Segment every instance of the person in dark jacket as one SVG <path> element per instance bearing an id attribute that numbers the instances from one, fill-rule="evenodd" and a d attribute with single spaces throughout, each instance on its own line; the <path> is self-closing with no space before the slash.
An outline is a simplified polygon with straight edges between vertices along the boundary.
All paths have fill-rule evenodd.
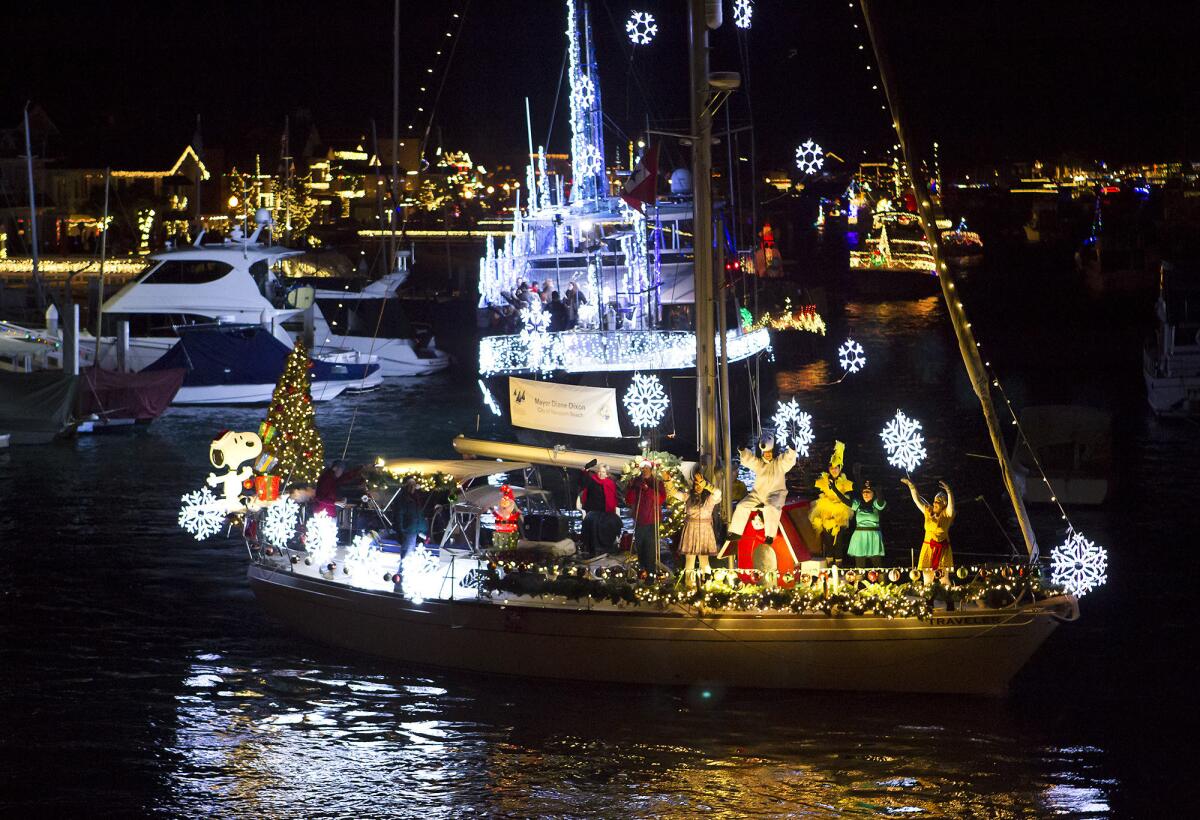
<path id="1" fill-rule="evenodd" d="M 423 511 L 423 505 L 417 490 L 416 479 L 409 478 L 404 482 L 402 490 L 396 501 L 395 527 L 401 544 L 401 558 L 417 546 L 418 537 L 427 532 Z"/>
<path id="2" fill-rule="evenodd" d="M 558 291 L 553 291 L 551 295 L 549 303 L 547 307 L 550 317 L 548 328 L 550 332 L 560 332 L 568 329 L 569 323 L 569 312 L 567 307 L 563 302 Z"/>
<path id="3" fill-rule="evenodd" d="M 585 465 L 581 475 L 579 501 L 584 514 L 582 525 L 582 555 L 589 558 L 610 551 L 621 529 L 620 519 L 617 515 L 618 491 L 615 481 L 609 476 L 607 467 L 593 459 Z"/>

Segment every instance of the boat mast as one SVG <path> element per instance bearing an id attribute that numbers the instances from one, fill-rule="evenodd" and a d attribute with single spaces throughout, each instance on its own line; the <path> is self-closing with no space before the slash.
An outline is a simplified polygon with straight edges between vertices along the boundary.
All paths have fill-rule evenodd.
<path id="1" fill-rule="evenodd" d="M 394 7 L 393 42 L 393 70 L 392 159 L 391 190 L 392 204 L 389 215 L 389 224 L 391 230 L 389 248 L 389 258 L 386 269 L 387 273 L 392 273 L 397 262 L 397 242 L 396 233 L 397 211 L 399 207 L 398 190 L 399 106 L 399 86 L 400 82 L 399 59 L 400 13 L 400 0 L 395 0 Z"/>
<path id="2" fill-rule="evenodd" d="M 890 67 L 880 43 L 877 22 L 872 13 L 870 0 L 860 0 L 868 34 L 875 55 L 897 138 L 907 165 L 921 223 L 932 253 L 942 293 L 968 375 L 980 403 L 1007 490 L 1031 561 L 1038 557 L 1038 545 L 1021 496 L 1017 489 L 997 414 L 991 398 L 988 377 L 960 302 L 954 292 L 955 287 L 944 259 L 943 244 L 936 220 L 941 216 L 940 204 L 930 192 L 927 180 L 914 153 L 910 149 L 910 142 L 900 114 L 899 100 Z"/>
<path id="3" fill-rule="evenodd" d="M 95 341 L 94 367 L 98 370 L 100 366 L 102 321 L 105 286 L 105 272 L 106 250 L 111 172 L 111 168 L 106 168 L 104 202 L 101 230 L 101 239 L 98 294 Z"/>
<path id="4" fill-rule="evenodd" d="M 709 104 L 708 23 L 706 11 L 707 0 L 689 0 L 690 46 L 691 117 L 690 130 L 693 152 L 693 209 L 696 355 L 697 375 L 697 402 L 699 421 L 699 454 L 714 459 L 717 452 L 715 341 L 713 294 L 713 235 L 711 189 L 711 144 L 712 114 Z"/>
<path id="5" fill-rule="evenodd" d="M 38 240 L 32 151 L 31 146 L 29 115 L 29 103 L 27 102 L 24 111 L 24 119 L 29 201 L 31 221 L 31 253 L 32 275 L 35 287 L 36 301 L 39 312 L 44 314 L 46 307 L 45 292 L 39 269 L 38 256 Z"/>

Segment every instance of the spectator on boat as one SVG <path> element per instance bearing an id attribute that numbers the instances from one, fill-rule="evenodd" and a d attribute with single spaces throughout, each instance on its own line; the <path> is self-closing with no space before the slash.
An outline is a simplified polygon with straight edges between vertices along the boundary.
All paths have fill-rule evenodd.
<path id="1" fill-rule="evenodd" d="M 572 329 L 577 326 L 579 317 L 579 306 L 587 304 L 587 300 L 583 293 L 580 291 L 576 282 L 572 281 L 568 284 L 567 291 L 563 300 L 568 312 L 568 329 Z"/>
<path id="2" fill-rule="evenodd" d="M 345 501 L 339 494 L 339 486 L 359 479 L 361 472 L 361 468 L 356 468 L 348 471 L 348 464 L 345 460 L 339 459 L 332 462 L 318 477 L 314 500 L 314 514 L 324 512 L 330 516 L 336 518 L 338 501 Z"/>
<path id="3" fill-rule="evenodd" d="M 615 480 L 610 477 L 607 466 L 598 464 L 597 459 L 592 459 L 585 466 L 581 476 L 579 498 L 580 508 L 585 512 L 581 530 L 583 545 L 583 556 L 590 558 L 610 551 L 621 530 L 621 521 L 616 512 L 618 500 L 618 491 Z"/>
<path id="4" fill-rule="evenodd" d="M 514 494 L 509 484 L 503 484 L 500 489 L 500 501 L 493 509 L 494 522 L 493 549 L 498 550 L 510 550 L 516 548 L 520 535 L 521 511 L 516 507 Z"/>
<path id="5" fill-rule="evenodd" d="M 726 539 L 725 549 L 740 539 L 752 513 L 758 510 L 762 518 L 765 531 L 765 542 L 769 547 L 777 534 L 787 493 L 786 484 L 786 474 L 795 466 L 798 456 L 795 450 L 789 450 L 776 457 L 774 439 L 768 435 L 760 441 L 761 457 L 756 457 L 751 450 L 743 448 L 739 453 L 741 465 L 754 471 L 755 477 L 754 486 L 750 493 L 739 501 L 732 515 Z"/>
<path id="6" fill-rule="evenodd" d="M 939 482 L 940 490 L 931 504 L 920 496 L 913 483 L 906 477 L 900 481 L 908 487 L 913 501 L 924 517 L 924 539 L 917 566 L 918 569 L 947 569 L 953 567 L 953 558 L 950 542 L 949 531 L 956 515 L 953 495 L 948 485 L 943 481 Z"/>
<path id="7" fill-rule="evenodd" d="M 855 529 L 850 537 L 848 555 L 853 558 L 857 567 L 880 566 L 885 552 L 879 525 L 881 513 L 886 506 L 886 502 L 877 496 L 871 482 L 868 480 L 863 482 L 859 499 L 852 499 L 832 485 L 832 489 L 842 503 L 849 507 L 855 516 Z"/>
<path id="8" fill-rule="evenodd" d="M 813 485 L 821 492 L 811 505 L 809 512 L 809 521 L 820 543 L 822 554 L 837 561 L 841 561 L 843 546 L 838 538 L 848 525 L 851 513 L 841 501 L 840 495 L 849 495 L 853 489 L 853 483 L 844 474 L 844 443 L 836 441 L 827 470 L 820 475 Z"/>
<path id="9" fill-rule="evenodd" d="M 698 465 L 693 474 L 692 485 L 684 500 L 684 518 L 679 551 L 685 558 L 684 574 L 688 587 L 694 587 L 696 583 L 696 563 L 699 558 L 700 573 L 710 573 L 710 557 L 718 552 L 713 523 L 713 510 L 721 498 L 721 491 L 706 480 Z"/>
<path id="10" fill-rule="evenodd" d="M 548 307 L 551 300 L 551 296 L 554 292 L 553 284 L 551 280 L 547 278 L 542 284 L 539 293 L 541 299 L 544 307 Z"/>
<path id="11" fill-rule="evenodd" d="M 568 310 L 562 300 L 558 291 L 553 291 L 550 300 L 549 305 L 547 309 L 550 314 L 550 318 L 548 328 L 550 332 L 557 332 L 567 330 L 569 323 L 569 315 Z"/>
<path id="12" fill-rule="evenodd" d="M 415 548 L 419 537 L 427 533 L 427 527 L 423 513 L 423 504 L 417 490 L 416 480 L 410 477 L 404 481 L 401 492 L 396 501 L 395 525 L 400 542 L 402 558 Z"/>
<path id="13" fill-rule="evenodd" d="M 666 500 L 666 488 L 661 478 L 655 475 L 655 463 L 643 458 L 640 465 L 640 474 L 631 481 L 625 492 L 626 505 L 630 508 L 634 519 L 634 544 L 641 570 L 650 573 L 656 571 L 659 557 L 658 534 L 661 523 L 661 509 Z"/>

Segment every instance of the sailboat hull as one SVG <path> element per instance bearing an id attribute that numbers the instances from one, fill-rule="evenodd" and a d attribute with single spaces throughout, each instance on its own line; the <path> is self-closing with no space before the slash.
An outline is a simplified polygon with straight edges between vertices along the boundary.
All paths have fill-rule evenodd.
<path id="1" fill-rule="evenodd" d="M 834 617 L 780 613 L 735 613 L 701 617 L 689 612 L 607 607 L 590 609 L 525 601 L 503 604 L 478 600 L 430 600 L 417 605 L 393 593 L 369 591 L 255 564 L 249 570 L 249 583 L 265 610 L 303 635 L 328 645 L 421 665 L 500 675 L 640 684 L 999 695 L 1055 627 L 1059 616 L 1052 601 L 1035 608 L 944 613 L 924 622 L 916 618 Z M 1073 599 L 1060 599 L 1058 609 L 1074 609 Z"/>

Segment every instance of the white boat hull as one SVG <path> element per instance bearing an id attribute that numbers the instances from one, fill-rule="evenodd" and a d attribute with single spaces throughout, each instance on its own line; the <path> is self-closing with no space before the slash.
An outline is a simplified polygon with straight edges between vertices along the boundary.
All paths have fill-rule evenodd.
<path id="1" fill-rule="evenodd" d="M 430 345 L 429 351 L 432 355 L 428 357 L 419 356 L 409 339 L 378 339 L 360 336 L 336 336 L 331 339 L 341 349 L 349 349 L 365 355 L 370 354 L 380 366 L 380 374 L 385 378 L 402 377 L 417 377 L 431 375 L 445 370 L 450 365 L 450 358 L 446 353 Z M 326 350 L 336 349 L 321 346 L 314 349 L 314 354 L 321 357 Z"/>
<path id="2" fill-rule="evenodd" d="M 250 385 L 218 385 L 182 387 L 172 402 L 175 405 L 264 405 L 270 403 L 276 384 Z M 314 402 L 330 401 L 345 392 L 347 388 L 359 384 L 346 381 L 329 381 L 327 382 L 314 382 L 311 386 L 311 394 Z"/>
<path id="3" fill-rule="evenodd" d="M 326 644 L 416 664 L 511 676 L 667 685 L 718 685 L 739 687 L 978 694 L 1001 695 L 1014 675 L 1055 628 L 1061 611 L 1074 610 L 1074 599 L 1062 598 L 1031 608 L 942 613 L 925 622 L 915 618 L 736 613 L 700 617 L 690 612 L 541 603 L 524 599 L 502 604 L 485 600 L 427 600 L 418 605 L 394 593 L 367 590 L 252 563 L 248 581 L 266 611 L 302 634 Z"/>

